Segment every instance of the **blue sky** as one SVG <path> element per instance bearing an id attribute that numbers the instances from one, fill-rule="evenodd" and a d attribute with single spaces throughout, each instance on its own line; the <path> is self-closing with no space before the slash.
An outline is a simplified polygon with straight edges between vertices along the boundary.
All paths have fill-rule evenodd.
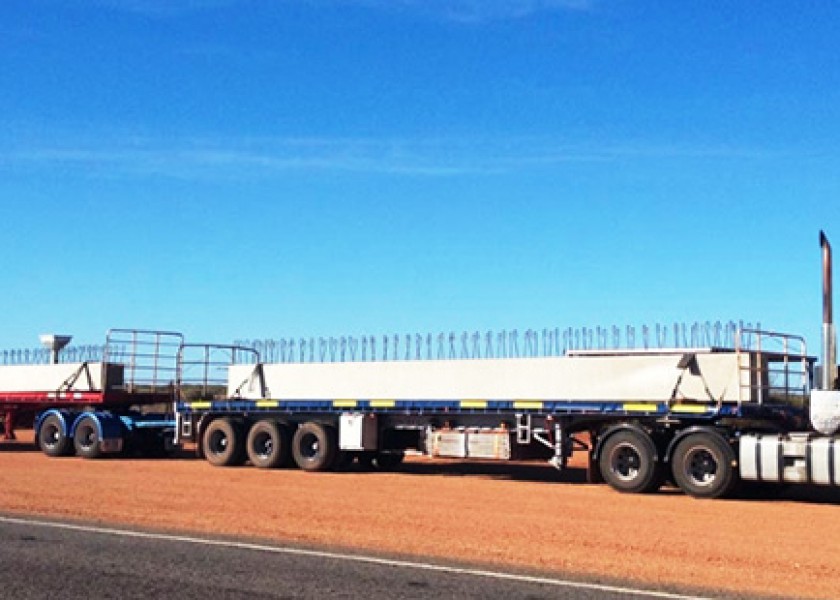
<path id="1" fill-rule="evenodd" d="M 840 12 L 832 3 L 693 3 L 590 0 L 7 0 L 0 5 L 0 245 L 3 254 L 0 347 L 32 346 L 43 331 L 72 333 L 78 342 L 99 343 L 109 326 L 183 330 L 193 342 L 249 338 L 627 325 L 739 319 L 807 335 L 812 351 L 818 350 L 820 309 L 818 229 L 822 228 L 840 245 L 840 58 L 837 46 Z"/>

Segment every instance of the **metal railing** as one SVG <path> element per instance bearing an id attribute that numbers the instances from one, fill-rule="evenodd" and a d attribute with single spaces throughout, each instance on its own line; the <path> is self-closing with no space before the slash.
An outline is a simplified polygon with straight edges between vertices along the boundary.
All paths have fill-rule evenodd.
<path id="1" fill-rule="evenodd" d="M 228 367 L 235 364 L 258 364 L 261 358 L 255 350 L 235 345 L 203 344 L 182 344 L 178 351 L 177 362 L 177 394 L 181 400 L 207 400 L 227 397 Z"/>
<path id="2" fill-rule="evenodd" d="M 177 375 L 177 364 L 178 350 L 183 344 L 183 334 L 174 332 L 128 329 L 112 329 L 108 331 L 102 357 L 104 363 L 122 366 L 122 380 L 119 386 L 129 393 L 157 393 L 174 389 Z M 103 382 L 103 389 L 108 385 L 114 387 L 115 382 Z M 103 372 L 103 377 L 108 377 L 109 372 L 106 368 Z"/>
<path id="3" fill-rule="evenodd" d="M 743 402 L 756 402 L 760 404 L 782 404 L 802 406 L 806 403 L 811 383 L 812 366 L 815 359 L 808 356 L 805 339 L 801 336 L 746 328 L 739 329 L 735 339 L 735 350 L 738 355 L 739 375 L 739 404 Z"/>

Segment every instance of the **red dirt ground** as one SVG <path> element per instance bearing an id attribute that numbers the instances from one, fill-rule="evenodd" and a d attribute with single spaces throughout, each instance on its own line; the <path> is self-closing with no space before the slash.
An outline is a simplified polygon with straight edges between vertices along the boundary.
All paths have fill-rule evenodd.
<path id="1" fill-rule="evenodd" d="M 0 511 L 202 533 L 260 537 L 306 544 L 338 546 L 378 552 L 576 573 L 587 576 L 628 579 L 652 586 L 678 584 L 743 593 L 805 597 L 837 597 L 840 576 L 840 493 L 818 490 L 796 490 L 777 500 L 697 501 L 670 489 L 650 496 L 618 494 L 607 487 L 584 484 L 580 461 L 560 480 L 552 467 L 463 463 L 410 459 L 400 473 L 307 473 L 294 470 L 263 471 L 252 468 L 216 468 L 192 458 L 161 460 L 121 459 L 86 461 L 77 458 L 51 459 L 34 450 L 30 432 L 22 431 L 18 442 L 0 442 Z"/>

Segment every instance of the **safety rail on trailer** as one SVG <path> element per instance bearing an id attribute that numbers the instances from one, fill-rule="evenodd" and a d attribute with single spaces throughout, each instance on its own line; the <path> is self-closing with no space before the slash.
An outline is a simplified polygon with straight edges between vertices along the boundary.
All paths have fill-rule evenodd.
<path id="1" fill-rule="evenodd" d="M 120 380 L 103 381 L 102 389 L 110 392 L 123 393 L 136 399 L 142 397 L 151 400 L 157 397 L 164 400 L 171 400 L 175 389 L 177 377 L 177 359 L 179 351 L 184 343 L 184 336 L 178 332 L 132 329 L 110 329 L 107 334 L 103 355 L 103 363 L 111 365 L 120 365 L 122 371 Z"/>
<path id="2" fill-rule="evenodd" d="M 190 411 L 210 410 L 215 404 L 228 402 L 229 367 L 238 364 L 252 364 L 256 374 L 261 373 L 260 355 L 255 349 L 235 345 L 196 343 L 182 343 L 178 350 L 176 364 L 176 374 L 175 415 L 176 419 L 175 444 L 180 443 L 184 437 L 188 439 L 192 436 L 192 420 L 182 418 L 186 406 Z M 267 394 L 264 384 L 260 379 L 262 396 Z"/>
<path id="3" fill-rule="evenodd" d="M 228 369 L 231 365 L 242 364 L 252 364 L 257 371 L 260 365 L 258 352 L 253 349 L 236 345 L 189 343 L 180 344 L 177 356 L 177 367 L 176 384 L 179 399 L 206 401 L 226 399 L 228 387 Z M 263 388 L 262 393 L 267 393 Z"/>
<path id="4" fill-rule="evenodd" d="M 736 335 L 735 351 L 738 356 L 738 364 L 741 371 L 738 401 L 740 406 L 745 402 L 755 402 L 761 405 L 768 404 L 784 405 L 805 408 L 812 381 L 813 368 L 816 358 L 808 356 L 805 338 L 801 336 L 755 329 L 739 328 Z"/>

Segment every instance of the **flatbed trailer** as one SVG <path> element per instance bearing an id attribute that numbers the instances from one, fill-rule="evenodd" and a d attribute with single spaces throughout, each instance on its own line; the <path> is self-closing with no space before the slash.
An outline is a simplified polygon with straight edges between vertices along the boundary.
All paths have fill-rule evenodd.
<path id="1" fill-rule="evenodd" d="M 806 393 L 815 358 L 805 354 L 803 339 L 760 331 L 740 331 L 739 337 L 770 347 L 773 342 L 788 351 L 711 348 L 573 352 L 561 357 L 429 361 L 251 364 L 230 365 L 226 387 L 215 399 L 206 397 L 177 402 L 177 441 L 197 442 L 202 455 L 218 466 L 249 463 L 266 468 L 291 464 L 317 472 L 356 460 L 382 467 L 397 465 L 407 451 L 443 458 L 502 460 L 544 458 L 562 470 L 575 449 L 588 452 L 590 481 L 605 479 L 620 491 L 649 492 L 663 485 L 673 460 L 699 460 L 707 456 L 685 458 L 690 442 L 702 441 L 719 461 L 734 462 L 730 452 L 743 431 L 773 434 L 807 427 Z M 725 495 L 735 483 L 734 471 L 723 479 L 706 472 L 680 486 L 697 497 Z M 207 352 L 236 352 L 238 348 L 207 346 Z"/>
<path id="2" fill-rule="evenodd" d="M 605 481 L 619 492 L 654 492 L 668 479 L 692 497 L 713 498 L 730 494 L 739 482 L 840 484 L 840 404 L 831 293 L 831 247 L 821 232 L 824 289 L 822 364 L 817 382 L 816 358 L 808 354 L 803 337 L 740 327 L 731 346 L 567 350 L 563 355 L 464 359 L 409 356 L 374 361 L 372 354 L 351 355 L 343 361 L 334 356 L 286 357 L 283 362 L 264 362 L 257 351 L 242 345 L 188 344 L 177 334 L 148 332 L 156 352 L 130 352 L 120 361 L 111 353 L 100 365 L 103 383 L 96 389 L 80 389 L 77 376 L 71 388 L 37 393 L 36 439 L 46 454 L 59 455 L 72 451 L 88 458 L 123 451 L 133 437 L 150 430 L 166 444 L 194 443 L 197 453 L 216 466 L 252 465 L 261 468 L 295 466 L 308 471 L 338 470 L 354 461 L 368 468 L 395 468 L 409 451 L 439 458 L 495 460 L 544 459 L 561 471 L 574 451 L 587 452 L 589 481 Z M 136 372 L 137 356 L 151 357 L 156 377 L 144 387 L 125 374 Z M 172 401 L 170 414 L 145 415 L 125 409 L 132 400 L 141 407 L 167 397 Z M 12 405 L 13 390 L 0 391 L 0 404 Z M 163 360 L 160 348 L 175 345 L 177 352 Z"/>
<path id="3" fill-rule="evenodd" d="M 180 395 L 176 407 L 176 442 L 196 442 L 199 454 L 219 467 L 246 463 L 265 469 L 292 464 L 309 471 L 331 470 L 354 460 L 383 468 L 396 466 L 409 450 L 437 457 L 507 460 L 542 456 L 562 470 L 574 450 L 587 451 L 590 481 L 604 480 L 621 492 L 653 492 L 669 479 L 691 496 L 709 498 L 728 495 L 739 482 L 840 484 L 840 438 L 834 436 L 840 422 L 834 326 L 831 316 L 831 248 L 821 232 L 824 282 L 824 355 L 820 390 L 813 389 L 815 358 L 809 355 L 802 337 L 758 330 L 738 329 L 733 347 L 573 351 L 557 357 L 449 360 L 416 360 L 262 363 L 256 355 L 242 361 L 243 348 L 207 345 L 192 348 L 205 358 L 220 354 L 228 358 L 194 361 L 180 357 L 181 368 L 199 366 L 204 378 L 193 382 L 193 399 Z M 211 364 L 226 375 L 213 381 Z"/>

